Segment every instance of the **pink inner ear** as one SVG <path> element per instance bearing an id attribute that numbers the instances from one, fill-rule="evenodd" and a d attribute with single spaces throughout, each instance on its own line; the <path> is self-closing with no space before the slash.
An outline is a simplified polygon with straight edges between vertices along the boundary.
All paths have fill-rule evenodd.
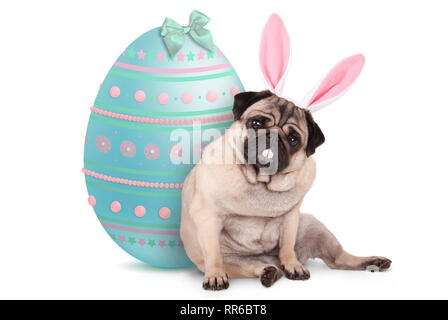
<path id="1" fill-rule="evenodd" d="M 260 63 L 261 69 L 266 80 L 274 90 L 285 73 L 287 68 L 290 54 L 290 46 L 288 34 L 282 20 L 278 15 L 274 13 L 270 17 L 263 31 L 260 47 Z"/>
<path id="2" fill-rule="evenodd" d="M 311 99 L 308 106 L 316 105 L 339 96 L 347 90 L 353 83 L 356 80 L 362 69 L 364 64 L 364 56 L 361 54 L 357 54 L 343 60 L 336 65 L 321 82 Z"/>

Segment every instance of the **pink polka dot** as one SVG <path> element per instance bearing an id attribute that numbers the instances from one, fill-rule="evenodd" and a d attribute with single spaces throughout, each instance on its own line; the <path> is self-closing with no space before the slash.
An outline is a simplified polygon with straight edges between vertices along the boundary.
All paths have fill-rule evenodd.
<path id="1" fill-rule="evenodd" d="M 88 202 L 90 206 L 94 207 L 96 204 L 96 200 L 94 196 L 90 195 L 88 198 Z"/>
<path id="2" fill-rule="evenodd" d="M 171 213 L 170 209 L 166 207 L 162 207 L 162 209 L 161 207 L 159 211 L 159 215 L 162 219 L 166 219 L 169 218 Z"/>
<path id="3" fill-rule="evenodd" d="M 230 94 L 233 96 L 238 95 L 236 94 L 240 93 L 240 91 L 238 87 L 236 86 L 234 86 L 230 88 Z"/>
<path id="4" fill-rule="evenodd" d="M 168 103 L 169 102 L 169 98 L 168 94 L 164 93 L 160 93 L 162 94 L 159 94 L 158 98 L 158 102 L 163 105 Z"/>
<path id="5" fill-rule="evenodd" d="M 142 102 L 146 99 L 146 95 L 144 91 L 140 90 L 139 90 L 135 92 L 134 97 L 137 102 Z"/>
<path id="6" fill-rule="evenodd" d="M 110 90 L 110 95 L 114 98 L 116 98 L 120 96 L 120 88 L 116 86 L 113 86 Z"/>
<path id="7" fill-rule="evenodd" d="M 142 205 L 138 205 L 140 206 L 137 206 L 134 210 L 135 215 L 138 217 L 143 217 L 146 213 L 146 209 Z"/>
<path id="8" fill-rule="evenodd" d="M 209 91 L 208 91 L 206 95 L 206 99 L 210 102 L 213 102 L 217 100 L 217 96 L 218 97 L 216 92 L 212 90 L 211 90 Z"/>
<path id="9" fill-rule="evenodd" d="M 110 208 L 112 212 L 117 213 L 121 210 L 121 206 L 120 202 L 117 201 L 113 201 L 111 204 Z"/>
<path id="10" fill-rule="evenodd" d="M 187 92 L 182 95 L 182 99 L 183 103 L 188 104 L 192 102 L 193 101 L 193 97 L 191 93 Z"/>

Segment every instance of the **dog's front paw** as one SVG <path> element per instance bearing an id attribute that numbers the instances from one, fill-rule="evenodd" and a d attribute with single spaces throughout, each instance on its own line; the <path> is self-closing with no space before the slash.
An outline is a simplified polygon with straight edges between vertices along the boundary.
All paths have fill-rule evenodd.
<path id="1" fill-rule="evenodd" d="M 310 277 L 310 272 L 300 263 L 293 263 L 289 264 L 283 264 L 281 267 L 285 275 L 288 279 L 295 280 L 308 280 Z"/>
<path id="2" fill-rule="evenodd" d="M 221 290 L 226 289 L 229 287 L 229 283 L 227 274 L 221 271 L 216 271 L 212 272 L 206 272 L 204 278 L 203 284 L 203 288 L 206 290 Z"/>
<path id="3" fill-rule="evenodd" d="M 260 277 L 260 280 L 263 286 L 268 287 L 272 286 L 278 279 L 282 277 L 283 273 L 280 269 L 275 266 L 268 266 L 263 269 L 263 272 Z"/>

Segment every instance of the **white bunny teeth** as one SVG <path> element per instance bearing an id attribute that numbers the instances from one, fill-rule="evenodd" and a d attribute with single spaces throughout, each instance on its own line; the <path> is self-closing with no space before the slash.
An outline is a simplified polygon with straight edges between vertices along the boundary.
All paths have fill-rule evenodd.
<path id="1" fill-rule="evenodd" d="M 262 152 L 262 156 L 266 158 L 271 159 L 274 157 L 274 154 L 272 150 L 270 149 L 266 149 Z"/>

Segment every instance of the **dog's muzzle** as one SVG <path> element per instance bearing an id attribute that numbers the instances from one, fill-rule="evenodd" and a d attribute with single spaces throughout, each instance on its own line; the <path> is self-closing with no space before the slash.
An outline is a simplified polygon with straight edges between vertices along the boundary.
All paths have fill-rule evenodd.
<path id="1" fill-rule="evenodd" d="M 256 132 L 252 130 L 254 132 L 249 132 L 248 138 L 245 142 L 244 151 L 246 160 L 248 164 L 253 164 L 258 173 L 265 175 L 273 175 L 282 170 L 288 166 L 288 160 L 287 151 L 283 143 L 275 130 L 274 132 L 263 130 L 259 130 Z"/>

